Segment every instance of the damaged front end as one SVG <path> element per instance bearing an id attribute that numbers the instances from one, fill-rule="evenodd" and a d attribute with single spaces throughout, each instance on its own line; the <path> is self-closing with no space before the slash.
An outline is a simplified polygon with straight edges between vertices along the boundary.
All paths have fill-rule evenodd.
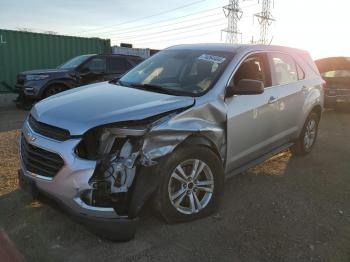
<path id="1" fill-rule="evenodd" d="M 98 234 L 113 240 L 127 240 L 133 237 L 135 233 L 137 217 L 143 205 L 155 190 L 158 185 L 160 173 L 156 164 L 161 157 L 145 153 L 144 148 L 145 143 L 152 129 L 170 118 L 175 112 L 170 112 L 168 116 L 161 115 L 141 121 L 132 121 L 106 125 L 89 130 L 75 149 L 75 153 L 79 158 L 96 161 L 96 167 L 93 174 L 89 180 L 90 189 L 87 189 L 80 194 L 80 201 L 92 208 L 113 208 L 118 218 L 113 220 L 117 223 L 124 221 L 131 221 L 131 228 L 126 226 L 127 222 L 124 222 L 121 230 L 119 225 L 114 226 L 109 223 L 114 219 L 107 219 L 105 228 L 99 224 L 98 231 L 93 224 L 92 229 Z M 128 228 L 126 232 L 124 228 Z"/>
<path id="2" fill-rule="evenodd" d="M 162 170 L 159 164 L 168 155 L 174 151 L 176 147 L 185 142 L 205 144 L 217 152 L 221 159 L 225 158 L 226 146 L 224 123 L 226 119 L 222 109 L 209 103 L 200 108 L 170 112 L 140 121 L 131 121 L 106 125 L 94 128 L 88 131 L 75 149 L 75 154 L 80 158 L 96 161 L 96 167 L 93 174 L 89 180 L 90 189 L 85 190 L 80 196 L 81 200 L 90 207 L 103 208 L 113 208 L 118 217 L 133 221 L 137 221 L 139 213 L 144 204 L 156 190 L 159 184 Z M 120 232 L 110 231 L 110 228 L 106 228 L 105 232 L 96 232 L 108 238 L 120 240 Z M 130 236 L 123 236 L 125 240 L 134 237 Z"/>

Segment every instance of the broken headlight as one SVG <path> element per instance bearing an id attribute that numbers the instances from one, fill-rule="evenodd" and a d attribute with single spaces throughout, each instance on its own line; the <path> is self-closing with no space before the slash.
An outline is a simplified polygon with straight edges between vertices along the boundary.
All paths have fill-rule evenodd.
<path id="1" fill-rule="evenodd" d="M 147 132 L 147 128 L 136 126 L 131 128 L 121 127 L 104 127 L 89 131 L 84 137 L 80 144 L 76 147 L 76 154 L 82 158 L 93 159 L 97 161 L 95 171 L 89 182 L 91 189 L 82 193 L 81 198 L 86 204 L 98 207 L 118 207 L 118 214 L 122 214 L 126 212 L 126 208 L 130 193 L 130 188 L 132 187 L 136 171 L 136 161 L 138 160 L 142 146 L 142 136 Z"/>

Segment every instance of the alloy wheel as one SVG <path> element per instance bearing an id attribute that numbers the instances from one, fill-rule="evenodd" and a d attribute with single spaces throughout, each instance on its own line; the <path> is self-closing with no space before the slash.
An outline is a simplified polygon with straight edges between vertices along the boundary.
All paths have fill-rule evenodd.
<path id="1" fill-rule="evenodd" d="M 311 118 L 307 124 L 304 136 L 304 146 L 306 150 L 310 150 L 313 145 L 315 141 L 316 137 L 317 128 L 317 124 L 315 120 Z"/>
<path id="2" fill-rule="evenodd" d="M 182 162 L 174 169 L 169 180 L 168 187 L 169 198 L 171 203 L 176 210 L 184 214 L 194 214 L 199 212 L 207 206 L 212 198 L 214 190 L 214 176 L 209 166 L 201 160 L 195 159 L 191 159 Z"/>

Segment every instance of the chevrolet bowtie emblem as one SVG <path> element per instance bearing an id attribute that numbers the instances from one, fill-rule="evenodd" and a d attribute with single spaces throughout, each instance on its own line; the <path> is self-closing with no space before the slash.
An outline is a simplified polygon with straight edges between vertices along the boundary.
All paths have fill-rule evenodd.
<path id="1" fill-rule="evenodd" d="M 35 138 L 31 132 L 27 132 L 27 138 L 30 142 L 34 142 L 36 140 L 36 136 Z"/>

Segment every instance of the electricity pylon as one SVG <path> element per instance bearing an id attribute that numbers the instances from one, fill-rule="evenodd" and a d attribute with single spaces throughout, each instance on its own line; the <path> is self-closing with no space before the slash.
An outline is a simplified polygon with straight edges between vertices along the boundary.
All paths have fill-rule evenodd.
<path id="1" fill-rule="evenodd" d="M 228 5 L 224 6 L 223 9 L 225 15 L 228 19 L 228 24 L 227 28 L 226 28 L 221 31 L 226 32 L 226 42 L 229 43 L 236 43 L 241 42 L 241 33 L 238 28 L 238 23 L 239 21 L 242 17 L 243 12 L 239 6 L 239 0 L 230 0 Z"/>
<path id="2" fill-rule="evenodd" d="M 275 20 L 272 15 L 270 9 L 271 11 L 271 0 L 262 0 L 262 10 L 261 12 L 254 15 L 254 16 L 258 18 L 258 21 L 260 25 L 260 37 L 259 42 L 262 44 L 267 44 L 270 42 L 268 34 L 269 34 L 268 30 L 273 21 L 275 21 Z"/>

